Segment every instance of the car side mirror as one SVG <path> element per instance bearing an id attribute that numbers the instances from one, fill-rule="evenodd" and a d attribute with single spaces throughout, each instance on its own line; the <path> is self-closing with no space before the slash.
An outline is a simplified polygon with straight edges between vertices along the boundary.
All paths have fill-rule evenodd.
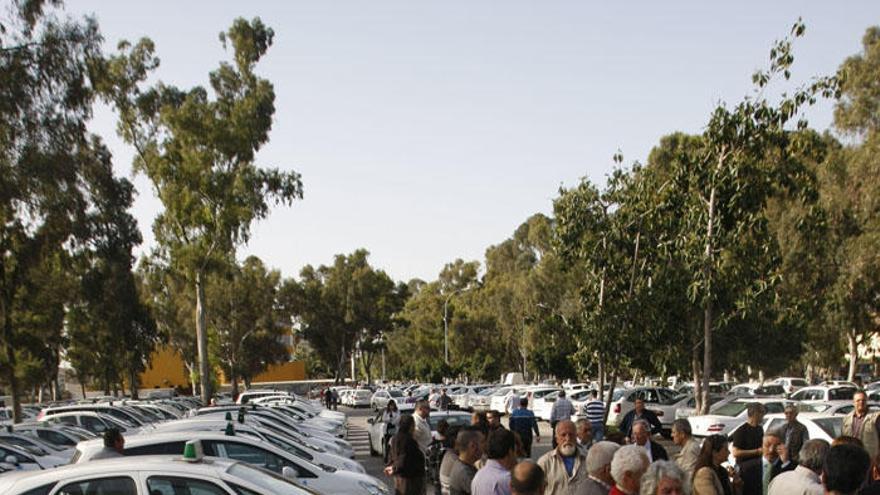
<path id="1" fill-rule="evenodd" d="M 373 418 L 368 418 L 367 421 L 367 423 L 372 425 L 373 424 L 375 423 L 375 419 Z"/>
<path id="2" fill-rule="evenodd" d="M 17 457 L 13 455 L 10 455 L 6 456 L 5 461 L 6 463 L 14 466 L 18 466 L 19 465 Z"/>
<path id="3" fill-rule="evenodd" d="M 296 479 L 297 477 L 297 473 L 293 468 L 289 466 L 286 466 L 282 468 L 282 475 L 284 478 L 291 479 Z"/>

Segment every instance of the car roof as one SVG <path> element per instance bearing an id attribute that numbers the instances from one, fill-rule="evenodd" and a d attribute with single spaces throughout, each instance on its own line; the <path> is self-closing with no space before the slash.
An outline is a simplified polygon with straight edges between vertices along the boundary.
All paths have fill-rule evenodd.
<path id="1" fill-rule="evenodd" d="M 811 420 L 819 418 L 834 418 L 846 416 L 842 414 L 830 414 L 822 412 L 799 412 L 797 416 L 798 419 L 806 419 Z M 784 413 L 774 413 L 770 414 L 766 414 L 764 419 L 775 419 L 780 418 L 784 419 L 785 417 Z"/>
<path id="2" fill-rule="evenodd" d="M 205 475 L 217 477 L 239 461 L 213 457 L 206 457 L 202 462 L 192 462 L 184 461 L 179 457 L 164 455 L 160 456 L 139 456 L 135 462 L 129 457 L 110 458 L 102 460 L 62 466 L 49 470 L 9 473 L 0 478 L 0 488 L 25 490 L 75 477 L 113 473 L 121 474 L 125 472 L 140 471 L 158 471 L 173 474 Z"/>

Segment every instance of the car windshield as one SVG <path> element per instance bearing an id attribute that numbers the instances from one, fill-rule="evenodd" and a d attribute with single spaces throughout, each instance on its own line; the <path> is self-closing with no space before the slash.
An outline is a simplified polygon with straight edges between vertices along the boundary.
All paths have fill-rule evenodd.
<path id="1" fill-rule="evenodd" d="M 744 402 L 732 402 L 722 406 L 718 408 L 712 412 L 713 415 L 735 417 L 739 416 L 742 412 L 746 410 L 748 403 Z"/>
<path id="2" fill-rule="evenodd" d="M 626 389 L 617 389 L 619 390 L 615 390 L 612 396 L 612 401 L 616 401 L 623 397 L 623 395 L 627 393 L 629 391 Z"/>
<path id="3" fill-rule="evenodd" d="M 397 390 L 389 390 L 388 393 L 389 393 L 391 397 L 403 397 L 403 393 L 401 391 Z"/>
<path id="4" fill-rule="evenodd" d="M 449 426 L 465 426 L 470 424 L 471 416 L 467 414 L 453 414 L 447 415 L 431 415 L 428 420 L 433 430 L 435 430 L 437 423 L 441 420 L 446 420 Z"/>
<path id="5" fill-rule="evenodd" d="M 793 386 L 804 387 L 808 386 L 808 384 L 806 380 L 800 379 L 794 379 L 790 381 Z"/>
<path id="6" fill-rule="evenodd" d="M 497 397 L 506 395 L 511 389 L 507 387 L 496 390 L 492 395 Z"/>
<path id="7" fill-rule="evenodd" d="M 851 388 L 839 388 L 835 389 L 830 389 L 828 392 L 828 396 L 829 400 L 852 400 L 856 390 Z"/>
<path id="8" fill-rule="evenodd" d="M 240 463 L 234 463 L 227 470 L 227 474 L 244 480 L 262 488 L 269 493 L 283 494 L 308 494 L 313 493 L 301 487 L 292 481 L 285 478 L 271 471 L 258 468 L 252 465 Z"/>
<path id="9" fill-rule="evenodd" d="M 484 396 L 490 396 L 497 390 L 495 389 L 490 387 L 480 391 L 478 394 Z"/>

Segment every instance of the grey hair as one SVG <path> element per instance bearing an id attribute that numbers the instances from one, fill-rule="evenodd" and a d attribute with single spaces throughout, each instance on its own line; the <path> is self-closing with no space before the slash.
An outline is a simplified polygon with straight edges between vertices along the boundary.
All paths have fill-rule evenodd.
<path id="1" fill-rule="evenodd" d="M 588 474 L 593 475 L 600 474 L 612 461 L 616 452 L 620 449 L 620 445 L 614 442 L 606 441 L 600 441 L 592 445 L 588 451 L 586 459 L 586 467 Z"/>
<path id="2" fill-rule="evenodd" d="M 824 459 L 827 453 L 830 448 L 830 444 L 826 441 L 822 439 L 814 439 L 806 441 L 799 453 L 799 464 L 812 471 L 818 473 L 822 471 L 824 463 Z"/>
<path id="3" fill-rule="evenodd" d="M 615 452 L 611 464 L 611 475 L 615 482 L 619 485 L 623 483 L 626 472 L 632 473 L 643 472 L 649 463 L 647 455 L 644 448 L 637 445 L 631 444 L 622 447 Z"/>
<path id="4" fill-rule="evenodd" d="M 586 419 L 584 418 L 580 418 L 575 422 L 575 426 L 578 428 L 585 424 L 589 424 L 592 427 L 591 423 Z"/>
<path id="5" fill-rule="evenodd" d="M 688 436 L 692 436 L 692 428 L 688 420 L 680 418 L 675 420 L 672 425 L 672 428 Z"/>
<path id="6" fill-rule="evenodd" d="M 682 491 L 685 495 L 691 494 L 691 487 L 688 479 L 683 470 L 671 461 L 660 460 L 651 464 L 641 479 L 640 490 L 640 495 L 656 495 L 658 487 L 662 479 L 670 479 L 679 481 L 681 485 Z"/>
<path id="7" fill-rule="evenodd" d="M 639 420 L 634 421 L 632 425 L 633 430 L 635 426 L 640 425 L 647 430 L 650 435 L 651 430 L 651 426 L 650 425 L 646 420 L 642 419 L 637 419 Z"/>

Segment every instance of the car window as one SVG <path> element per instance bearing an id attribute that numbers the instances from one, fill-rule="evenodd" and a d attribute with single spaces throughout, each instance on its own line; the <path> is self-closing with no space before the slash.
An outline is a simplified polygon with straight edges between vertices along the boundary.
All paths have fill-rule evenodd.
<path id="1" fill-rule="evenodd" d="M 35 455 L 40 456 L 50 455 L 47 451 L 35 443 L 19 437 L 3 436 L 0 440 L 9 444 L 20 447 Z"/>
<path id="2" fill-rule="evenodd" d="M 852 400 L 856 389 L 846 388 L 841 388 L 839 389 L 832 389 L 828 391 L 829 395 L 829 400 Z"/>
<path id="3" fill-rule="evenodd" d="M 769 402 L 764 404 L 767 414 L 778 413 L 782 413 L 784 410 L 784 405 L 779 402 Z"/>
<path id="4" fill-rule="evenodd" d="M 731 402 L 720 407 L 711 414 L 715 414 L 713 415 L 736 417 L 740 415 L 747 407 L 747 403 L 743 402 Z"/>
<path id="5" fill-rule="evenodd" d="M 295 484 L 295 483 L 270 471 L 263 470 L 250 465 L 235 463 L 228 468 L 227 472 L 231 475 L 265 489 L 266 493 L 272 493 L 290 495 L 304 495 L 311 493 Z M 253 492 L 233 484 L 229 483 L 239 495 L 251 495 Z"/>
<path id="6" fill-rule="evenodd" d="M 15 457 L 17 463 L 36 463 L 35 459 L 30 456 L 26 454 L 20 453 L 13 450 L 0 445 L 0 460 L 4 460 L 10 456 Z"/>
<path id="7" fill-rule="evenodd" d="M 293 463 L 289 462 L 277 455 L 264 449 L 251 445 L 227 441 L 211 441 L 206 444 L 209 450 L 206 454 L 224 457 L 254 465 L 277 473 L 281 473 L 284 467 L 292 467 L 297 473 L 297 478 L 313 478 L 317 476 Z"/>
<path id="8" fill-rule="evenodd" d="M 100 478 L 74 482 L 66 485 L 57 492 L 57 495 L 137 495 L 137 490 L 133 479 L 126 477 L 114 477 L 110 478 Z"/>
<path id="9" fill-rule="evenodd" d="M 849 414 L 854 409 L 854 405 L 847 405 L 839 408 L 835 413 L 838 414 Z"/>
<path id="10" fill-rule="evenodd" d="M 36 431 L 38 437 L 56 445 L 67 446 L 73 446 L 77 443 L 70 439 L 66 436 L 54 431 L 41 429 Z"/>
<path id="11" fill-rule="evenodd" d="M 185 441 L 181 440 L 182 441 L 177 441 L 151 444 L 134 447 L 125 448 L 122 455 L 130 456 L 153 455 L 182 455 L 184 451 Z"/>
<path id="12" fill-rule="evenodd" d="M 800 387 L 808 386 L 808 384 L 805 380 L 801 379 L 794 379 L 792 380 L 791 381 L 791 385 L 795 386 Z"/>
<path id="13" fill-rule="evenodd" d="M 842 435 L 842 423 L 843 425 L 842 417 L 838 416 L 839 417 L 832 417 L 814 418 L 813 422 L 832 438 L 836 438 Z"/>
<path id="14" fill-rule="evenodd" d="M 782 426 L 783 426 L 784 418 L 773 418 L 768 421 L 764 426 L 764 432 L 774 432 Z"/>
<path id="15" fill-rule="evenodd" d="M 220 487 L 207 481 L 190 478 L 157 476 L 153 476 L 147 479 L 147 484 L 149 495 L 227 495 L 226 491 Z"/>
<path id="16" fill-rule="evenodd" d="M 52 482 L 48 484 L 40 487 L 38 487 L 30 490 L 21 494 L 22 495 L 48 495 L 51 490 L 56 486 L 57 482 Z"/>

